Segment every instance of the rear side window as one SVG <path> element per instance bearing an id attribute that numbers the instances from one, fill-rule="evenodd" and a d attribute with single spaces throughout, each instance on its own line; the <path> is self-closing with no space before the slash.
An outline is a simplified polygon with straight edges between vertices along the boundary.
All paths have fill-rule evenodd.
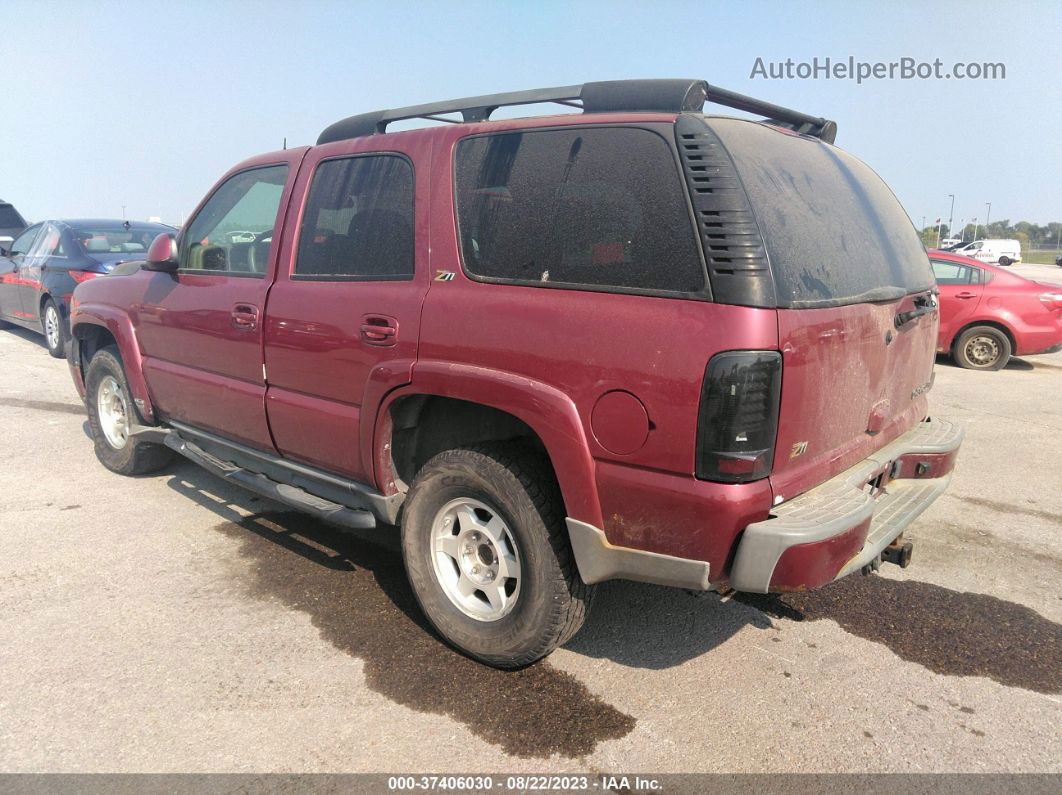
<path id="1" fill-rule="evenodd" d="M 412 278 L 414 271 L 414 177 L 412 165 L 404 158 L 396 155 L 370 155 L 323 161 L 316 169 L 301 224 L 295 278 L 363 280 L 396 280 Z"/>
<path id="2" fill-rule="evenodd" d="M 733 119 L 713 118 L 707 120 L 733 159 L 761 229 L 776 284 L 778 306 L 794 308 L 836 305 L 881 299 L 890 289 L 907 293 L 930 289 L 935 282 L 927 255 L 908 216 L 884 182 L 865 164 L 844 152 L 822 142 L 783 133 L 762 124 Z"/>
<path id="3" fill-rule="evenodd" d="M 662 137 L 646 129 L 601 127 L 517 132 L 467 138 L 459 143 L 456 156 L 456 196 L 462 254 L 466 269 L 472 276 L 529 284 L 694 293 L 704 290 L 705 276 L 680 175 L 670 146 Z"/>
<path id="4" fill-rule="evenodd" d="M 939 285 L 977 285 L 982 284 L 982 269 L 946 261 L 932 260 L 932 266 L 936 280 Z"/>

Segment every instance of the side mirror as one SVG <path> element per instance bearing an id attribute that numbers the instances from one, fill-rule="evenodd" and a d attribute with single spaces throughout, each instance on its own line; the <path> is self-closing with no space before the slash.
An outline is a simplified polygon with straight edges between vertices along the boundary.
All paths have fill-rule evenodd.
<path id="1" fill-rule="evenodd" d="M 148 250 L 144 270 L 172 273 L 176 272 L 179 266 L 178 250 L 175 235 L 168 233 L 161 233 L 153 241 Z"/>

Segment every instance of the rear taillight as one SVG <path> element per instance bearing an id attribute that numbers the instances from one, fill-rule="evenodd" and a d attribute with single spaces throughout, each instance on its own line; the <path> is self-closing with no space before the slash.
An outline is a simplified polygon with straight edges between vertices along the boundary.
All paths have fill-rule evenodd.
<path id="1" fill-rule="evenodd" d="M 76 271 L 72 270 L 68 272 L 70 276 L 76 283 L 81 283 L 90 279 L 103 275 L 103 274 L 97 272 L 81 271 Z"/>
<path id="2" fill-rule="evenodd" d="M 699 479 L 732 483 L 747 482 L 765 477 L 771 472 L 777 427 L 782 369 L 781 353 L 774 351 L 737 351 L 717 354 L 709 362 L 703 383 L 698 422 L 696 475 Z"/>
<path id="3" fill-rule="evenodd" d="M 1058 311 L 1062 311 L 1062 292 L 1057 292 L 1053 293 L 1047 293 L 1040 295 L 1040 299 L 1049 310 Z"/>

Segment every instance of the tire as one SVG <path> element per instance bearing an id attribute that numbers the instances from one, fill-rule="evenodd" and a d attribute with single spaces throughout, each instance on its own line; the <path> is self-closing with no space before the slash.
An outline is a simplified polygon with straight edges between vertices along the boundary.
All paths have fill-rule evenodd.
<path id="1" fill-rule="evenodd" d="M 52 298 L 47 298 L 42 306 L 41 315 L 41 321 L 47 348 L 50 355 L 56 358 L 65 358 L 69 336 L 58 307 Z"/>
<path id="2" fill-rule="evenodd" d="M 964 368 L 977 370 L 994 371 L 1002 369 L 1007 363 L 1012 353 L 1012 347 L 1008 336 L 998 328 L 987 326 L 975 326 L 963 332 L 954 343 L 953 355 L 957 363 Z"/>
<path id="3" fill-rule="evenodd" d="M 593 589 L 581 581 L 568 540 L 562 498 L 546 458 L 519 445 L 490 443 L 445 451 L 428 461 L 418 473 L 406 501 L 402 522 L 402 548 L 409 581 L 423 612 L 442 637 L 461 652 L 490 666 L 509 669 L 526 666 L 544 657 L 573 636 L 582 625 L 590 607 Z M 486 597 L 489 591 L 496 597 L 493 603 Z"/>
<path id="4" fill-rule="evenodd" d="M 86 402 L 91 433 L 97 458 L 111 471 L 125 475 L 141 475 L 160 469 L 172 460 L 172 451 L 161 444 L 139 441 L 127 434 L 130 419 L 139 424 L 146 424 L 139 414 L 131 397 L 120 356 L 116 347 L 108 346 L 96 352 L 89 363 L 86 374 Z M 116 414 L 124 418 L 125 434 L 119 429 L 123 423 L 114 421 Z M 106 414 L 101 418 L 101 403 Z"/>
<path id="5" fill-rule="evenodd" d="M 998 264 L 1003 267 L 1011 266 L 1012 260 L 1005 256 L 1001 256 L 998 261 Z"/>

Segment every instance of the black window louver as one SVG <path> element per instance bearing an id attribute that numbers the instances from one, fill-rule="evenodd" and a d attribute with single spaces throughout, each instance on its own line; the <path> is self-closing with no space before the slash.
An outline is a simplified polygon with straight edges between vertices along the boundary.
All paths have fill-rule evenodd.
<path id="1" fill-rule="evenodd" d="M 676 124 L 676 139 L 707 263 L 714 300 L 719 303 L 761 307 L 776 307 L 774 283 L 761 234 L 747 196 L 729 154 L 701 115 L 681 114 Z"/>

